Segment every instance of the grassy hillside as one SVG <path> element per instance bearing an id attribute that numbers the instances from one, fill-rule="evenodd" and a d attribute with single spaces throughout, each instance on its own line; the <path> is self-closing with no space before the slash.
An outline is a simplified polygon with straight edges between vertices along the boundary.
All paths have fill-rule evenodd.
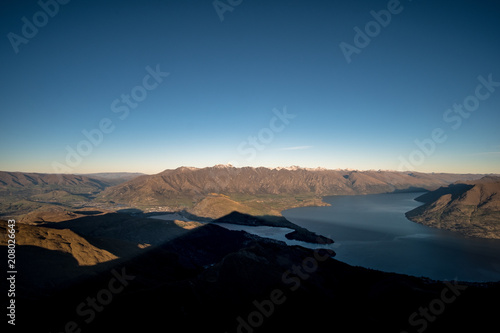
<path id="1" fill-rule="evenodd" d="M 4 172 L 0 171 L 0 216 L 11 217 L 19 217 L 25 214 L 44 207 L 49 207 L 54 205 L 70 207 L 80 207 L 86 204 L 105 188 L 111 185 L 103 180 L 94 179 L 78 175 L 65 175 L 11 172 Z"/>
<path id="2" fill-rule="evenodd" d="M 456 231 L 468 236 L 500 239 L 500 177 L 493 177 L 489 176 L 476 181 L 472 181 L 461 184 L 454 184 L 420 196 L 417 200 L 424 202 L 425 204 L 407 213 L 407 217 L 412 221 L 433 227 Z"/>
<path id="3" fill-rule="evenodd" d="M 155 175 L 138 177 L 120 185 L 107 188 L 98 195 L 97 201 L 119 203 L 147 210 L 162 207 L 167 210 L 187 210 L 202 216 L 220 217 L 232 210 L 253 214 L 279 215 L 282 210 L 298 206 L 321 205 L 321 197 L 328 195 L 345 195 L 383 193 L 398 191 L 433 190 L 457 180 L 477 178 L 481 175 L 431 174 L 390 171 L 350 171 L 336 170 L 278 169 L 220 166 L 209 168 L 181 168 L 165 171 Z"/>

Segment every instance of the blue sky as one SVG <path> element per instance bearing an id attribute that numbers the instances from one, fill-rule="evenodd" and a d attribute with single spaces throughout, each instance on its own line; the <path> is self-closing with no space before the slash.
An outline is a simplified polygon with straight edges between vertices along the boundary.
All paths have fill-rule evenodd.
<path id="1" fill-rule="evenodd" d="M 500 23 L 500 5 L 495 1 L 460 1 L 453 4 L 426 0 L 412 1 L 308 1 L 220 0 L 217 11 L 212 1 L 73 1 L 55 6 L 55 0 L 42 1 L 50 15 L 35 1 L 3 1 L 0 13 L 1 45 L 0 49 L 1 99 L 0 170 L 14 171 L 79 173 L 117 171 L 154 173 L 184 165 L 200 167 L 229 163 L 238 166 L 290 166 L 365 169 L 414 170 L 428 172 L 500 173 Z M 357 51 L 346 55 L 340 46 L 348 44 Z M 468 109 L 453 108 L 465 104 Z"/>

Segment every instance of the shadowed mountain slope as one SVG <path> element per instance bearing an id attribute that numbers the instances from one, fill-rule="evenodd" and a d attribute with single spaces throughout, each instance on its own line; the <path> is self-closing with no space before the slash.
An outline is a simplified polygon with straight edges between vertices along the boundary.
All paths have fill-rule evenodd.
<path id="1" fill-rule="evenodd" d="M 321 331 L 326 328 L 340 332 L 375 331 L 392 332 L 413 331 L 426 327 L 426 332 L 451 332 L 457 329 L 483 331 L 495 324 L 498 307 L 493 300 L 500 296 L 499 284 L 474 285 L 454 282 L 444 283 L 350 266 L 331 258 L 325 250 L 314 251 L 300 247 L 289 247 L 280 242 L 268 240 L 242 232 L 229 231 L 209 224 L 144 252 L 135 258 L 118 262 L 114 268 L 65 289 L 51 297 L 37 300 L 18 298 L 23 314 L 28 314 L 31 320 L 19 321 L 20 327 L 38 331 L 61 332 L 70 321 L 83 331 L 98 332 L 140 330 L 151 331 L 164 327 L 174 331 L 235 332 Z M 420 308 L 427 308 L 441 298 L 447 296 L 446 311 L 438 316 L 432 315 L 432 322 L 417 314 Z M 102 299 L 106 304 L 90 305 L 89 300 Z M 108 292 L 112 281 L 115 293 Z M 413 322 L 408 321 L 414 312 Z"/>

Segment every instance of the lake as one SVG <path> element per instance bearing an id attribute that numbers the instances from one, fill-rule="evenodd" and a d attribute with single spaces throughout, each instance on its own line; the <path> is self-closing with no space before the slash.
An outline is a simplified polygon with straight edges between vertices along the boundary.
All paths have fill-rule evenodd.
<path id="1" fill-rule="evenodd" d="M 471 238 L 449 231 L 427 227 L 410 221 L 405 217 L 404 213 L 422 204 L 413 200 L 423 193 L 392 193 L 386 194 L 324 197 L 324 201 L 332 205 L 327 207 L 303 207 L 288 210 L 281 212 L 289 221 L 322 235 L 332 238 L 335 242 L 333 247 L 337 254 L 335 258 L 352 265 L 440 280 L 483 281 L 500 281 L 500 240 Z"/>

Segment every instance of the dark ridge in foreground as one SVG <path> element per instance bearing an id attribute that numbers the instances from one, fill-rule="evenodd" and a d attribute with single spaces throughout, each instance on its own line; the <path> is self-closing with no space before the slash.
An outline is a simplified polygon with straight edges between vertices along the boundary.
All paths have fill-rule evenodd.
<path id="1" fill-rule="evenodd" d="M 500 283 L 468 284 L 457 282 L 440 282 L 349 266 L 332 258 L 333 252 L 286 246 L 280 242 L 265 239 L 242 232 L 229 231 L 209 223 L 172 240 L 147 249 L 138 256 L 125 260 L 112 261 L 98 274 L 56 292 L 47 297 L 34 298 L 28 293 L 20 293 L 16 299 L 19 317 L 16 326 L 23 331 L 52 332 L 92 332 L 153 331 L 162 330 L 176 332 L 320 332 L 326 329 L 333 332 L 415 332 L 419 330 L 427 332 L 486 331 L 497 324 Z"/>

